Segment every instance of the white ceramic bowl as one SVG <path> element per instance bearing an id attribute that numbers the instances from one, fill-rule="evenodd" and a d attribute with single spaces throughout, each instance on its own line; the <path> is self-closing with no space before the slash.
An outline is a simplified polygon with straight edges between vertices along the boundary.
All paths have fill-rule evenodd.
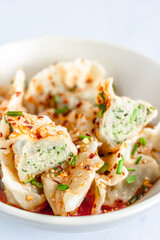
<path id="1" fill-rule="evenodd" d="M 78 57 L 98 60 L 105 66 L 109 75 L 114 77 L 118 87 L 119 91 L 123 94 L 136 99 L 138 98 L 146 100 L 150 102 L 160 111 L 160 64 L 157 62 L 142 55 L 124 48 L 101 42 L 92 41 L 60 37 L 45 37 L 38 39 L 33 39 L 5 45 L 0 47 L 0 85 L 10 81 L 13 76 L 15 71 L 18 67 L 22 67 L 26 73 L 28 79 L 38 71 L 56 61 L 63 60 L 72 60 Z M 145 210 L 160 202 L 160 195 L 159 191 L 160 187 L 160 182 L 157 183 L 142 200 L 130 207 L 117 211 L 106 214 L 96 215 L 98 216 L 72 217 L 63 217 L 42 215 L 21 210 L 2 203 L 0 203 L 0 215 L 5 219 L 11 218 L 16 221 L 40 228 L 49 229 L 55 231 L 77 232 L 97 230 L 103 228 L 107 228 L 112 227 L 131 217 L 141 213 Z"/>

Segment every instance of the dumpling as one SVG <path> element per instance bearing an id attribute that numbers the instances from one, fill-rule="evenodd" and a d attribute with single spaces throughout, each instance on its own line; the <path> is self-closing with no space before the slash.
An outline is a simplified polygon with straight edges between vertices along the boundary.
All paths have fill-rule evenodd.
<path id="1" fill-rule="evenodd" d="M 1 163 L 2 171 L 3 175 L 2 180 L 5 186 L 6 192 L 7 202 L 27 210 L 34 211 L 41 205 L 46 201 L 44 194 L 39 192 L 39 190 L 35 187 L 30 184 L 32 183 L 25 184 L 19 181 L 19 179 L 16 173 L 16 170 L 12 161 L 13 157 L 10 153 L 5 155 L 5 150 L 3 154 L 3 158 L 1 153 L 2 158 Z"/>
<path id="2" fill-rule="evenodd" d="M 144 185 L 146 180 L 148 186 L 149 183 L 153 183 L 159 176 L 159 170 L 157 162 L 152 158 L 151 157 L 146 155 L 142 155 L 142 159 L 139 164 L 133 164 L 128 167 L 131 169 L 135 169 L 135 171 L 134 172 L 130 171 L 128 177 L 133 176 L 133 175 L 136 176 L 136 181 L 132 183 L 129 184 L 125 178 L 122 182 L 120 182 L 116 185 L 112 187 L 107 187 L 107 191 L 106 198 L 104 204 L 105 205 L 107 205 L 112 206 L 116 201 L 120 199 L 121 200 L 124 202 L 126 202 L 132 198 L 136 193 L 138 189 L 142 186 L 143 183 Z"/>
<path id="3" fill-rule="evenodd" d="M 66 129 L 60 126 L 56 126 L 48 117 L 44 116 L 37 116 L 24 113 L 20 116 L 7 116 L 12 114 L 12 112 L 7 112 L 6 119 L 13 129 L 9 136 L 9 139 L 13 140 L 12 149 L 14 154 L 15 166 L 18 172 L 19 177 L 21 181 L 26 181 L 32 175 L 36 175 L 56 166 L 60 162 L 66 160 L 72 155 L 77 155 L 77 150 L 70 137 Z"/>
<path id="4" fill-rule="evenodd" d="M 14 93 L 11 98 L 7 107 L 7 110 L 12 111 L 20 110 L 24 111 L 26 110 L 23 105 L 23 101 L 25 85 L 25 75 L 22 69 L 18 69 L 16 72 L 13 82 Z"/>
<path id="5" fill-rule="evenodd" d="M 99 157 L 97 153 L 97 141 L 92 141 L 85 146 L 85 148 L 82 148 L 76 159 L 75 165 L 70 165 L 62 170 L 57 170 L 62 172 L 57 176 L 57 172 L 48 175 L 44 174 L 42 178 L 43 186 L 46 197 L 55 215 L 59 214 L 62 215 L 73 214 L 73 211 L 77 211 L 78 206 L 79 207 L 88 191 L 95 177 L 95 172 L 102 167 L 103 161 Z M 62 186 L 62 190 L 56 187 Z M 68 188 L 65 190 L 63 190 L 63 186 Z"/>
<path id="6" fill-rule="evenodd" d="M 46 199 L 42 191 L 37 188 L 38 187 L 32 186 L 30 182 L 26 184 L 20 181 L 18 177 L 16 167 L 15 169 L 14 160 L 13 162 L 14 156 L 11 147 L 13 143 L 13 141 L 8 139 L 6 140 L 7 136 L 9 132 L 9 125 L 5 123 L 4 117 L 1 121 L 1 127 L 0 148 L 0 160 L 2 176 L 2 181 L 5 187 L 7 203 L 12 204 L 18 207 L 20 207 L 26 210 L 33 211 L 35 211 L 39 206 L 43 205 L 46 201 Z"/>
<path id="7" fill-rule="evenodd" d="M 70 163 L 73 159 L 69 161 L 69 166 L 65 166 L 63 171 L 55 178 L 57 173 L 53 176 L 52 180 L 56 182 L 56 184 L 45 178 L 47 178 L 46 174 L 42 179 L 45 193 L 48 200 L 55 214 L 65 215 L 70 214 L 70 215 L 75 214 L 83 200 L 89 189 L 95 177 L 96 171 L 103 166 L 103 162 L 98 155 L 97 150 L 100 144 L 95 138 L 92 130 L 94 125 L 93 120 L 95 115 L 93 111 L 89 111 L 92 107 L 89 102 L 83 102 L 68 115 L 66 119 L 66 126 L 72 138 L 78 149 L 78 154 L 73 165 Z M 64 185 L 69 187 L 65 191 L 55 190 L 57 181 Z M 45 186 L 45 182 L 46 184 L 48 180 L 52 185 L 51 189 L 54 189 L 53 194 L 49 191 L 49 187 Z"/>
<path id="8" fill-rule="evenodd" d="M 66 107 L 71 109 L 82 99 L 88 99 L 95 102 L 96 92 L 96 86 L 98 86 L 99 82 L 103 80 L 105 75 L 105 71 L 103 67 L 98 63 L 93 61 L 83 60 L 78 59 L 72 62 L 60 62 L 53 65 L 43 70 L 33 77 L 30 82 L 28 90 L 26 94 L 26 104 L 31 113 L 39 113 L 43 111 L 48 107 L 56 106 L 57 108 Z"/>
<path id="9" fill-rule="evenodd" d="M 152 183 L 158 178 L 160 174 L 159 167 L 156 161 L 147 150 L 146 145 L 147 147 L 147 137 L 145 140 L 143 137 L 143 130 L 140 134 L 129 140 L 128 140 L 122 144 L 118 152 L 110 154 L 106 157 L 110 166 L 110 160 L 112 164 L 112 159 L 115 158 L 115 154 L 120 160 L 123 158 L 123 167 L 121 173 L 125 167 L 127 173 L 123 179 L 121 179 L 119 174 L 117 174 L 117 171 L 113 172 L 113 170 L 108 172 L 109 168 L 108 166 L 107 170 L 107 175 L 103 174 L 99 175 L 99 181 L 107 186 L 107 190 L 106 199 L 104 205 L 108 205 L 112 206 L 119 199 L 125 202 L 132 198 L 137 191 L 147 179 L 148 184 Z M 107 180 L 112 173 L 112 177 L 110 181 L 115 181 L 116 184 L 109 184 Z M 118 166 L 116 163 L 115 169 L 117 170 Z M 130 181 L 131 178 L 131 183 Z"/>
<path id="10" fill-rule="evenodd" d="M 0 88 L 0 119 L 2 119 L 4 113 L 8 110 L 12 109 L 12 111 L 15 110 L 25 110 L 25 109 L 23 105 L 24 90 L 25 86 L 25 75 L 22 69 L 18 69 L 15 74 L 12 85 L 6 86 Z"/>
<path id="11" fill-rule="evenodd" d="M 93 215 L 102 213 L 101 212 L 101 208 L 104 203 L 106 198 L 107 188 L 105 184 L 101 181 L 101 176 L 100 178 L 99 174 L 96 174 L 95 179 L 95 197 L 94 201 L 91 211 L 92 216 Z"/>
<path id="12" fill-rule="evenodd" d="M 155 118 L 157 115 L 157 110 L 152 107 L 149 103 L 139 100 L 132 100 L 126 97 L 119 97 L 115 95 L 112 86 L 113 82 L 113 78 L 110 78 L 100 84 L 99 89 L 99 93 L 97 97 L 97 100 L 100 111 L 98 115 L 99 117 L 97 131 L 97 136 L 101 142 L 103 142 L 104 149 L 109 151 L 113 151 L 117 150 L 122 143 L 127 140 L 138 134 L 142 128 Z"/>

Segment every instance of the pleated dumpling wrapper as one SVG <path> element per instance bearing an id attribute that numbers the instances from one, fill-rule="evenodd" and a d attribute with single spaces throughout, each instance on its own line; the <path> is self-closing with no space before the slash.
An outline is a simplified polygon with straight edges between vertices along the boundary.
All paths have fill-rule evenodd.
<path id="1" fill-rule="evenodd" d="M 112 83 L 113 85 L 113 79 L 111 78 L 106 80 L 99 85 L 99 92 L 97 96 L 97 101 L 100 111 L 98 115 L 100 119 L 97 119 L 97 131 L 96 131 L 98 139 L 103 142 L 103 146 L 106 151 L 113 151 L 117 150 L 122 143 L 128 139 L 130 139 L 134 136 L 138 134 L 142 128 L 154 119 L 157 115 L 157 111 L 152 105 L 147 102 L 139 100 L 133 100 L 127 97 L 122 97 L 116 96 L 113 90 Z"/>
<path id="2" fill-rule="evenodd" d="M 78 59 L 72 62 L 59 62 L 52 65 L 38 73 L 31 79 L 28 90 L 25 97 L 28 108 L 31 113 L 40 112 L 44 111 L 48 107 L 55 107 L 55 106 L 59 108 L 66 107 L 70 109 L 74 108 L 79 101 L 84 99 L 88 99 L 92 102 L 94 102 L 96 97 L 96 88 L 101 81 L 105 79 L 105 71 L 102 65 L 94 61 L 84 60 Z"/>
<path id="3" fill-rule="evenodd" d="M 25 113 L 23 113 L 22 116 L 6 116 L 6 120 L 12 127 L 12 131 L 10 135 L 9 134 L 9 139 L 13 139 L 14 143 L 13 143 L 12 147 L 14 154 L 15 166 L 18 172 L 19 177 L 21 181 L 25 181 L 29 179 L 31 175 L 36 175 L 56 166 L 59 162 L 64 161 L 68 159 L 70 155 L 77 155 L 77 150 L 71 139 L 69 134 L 65 128 L 60 126 L 56 126 L 48 117 L 44 116 L 39 116 L 39 117 Z M 9 115 L 12 115 L 12 112 L 8 112 Z"/>
<path id="4" fill-rule="evenodd" d="M 65 120 L 67 128 L 70 134 L 78 149 L 78 154 L 76 158 L 72 158 L 67 166 L 62 166 L 53 173 L 45 174 L 42 178 L 43 186 L 46 197 L 55 215 L 59 214 L 64 216 L 68 214 L 73 215 L 77 212 L 79 207 L 83 201 L 93 182 L 95 177 L 96 171 L 100 169 L 103 165 L 103 161 L 98 154 L 98 148 L 101 144 L 98 142 L 93 133 L 94 127 L 94 118 L 96 117 L 97 111 L 93 111 L 93 106 L 89 102 L 85 101 L 80 104 L 73 110 L 70 113 Z M 68 188 L 65 190 L 59 190 L 59 186 L 66 187 Z M 57 184 L 60 183 L 60 185 Z"/>

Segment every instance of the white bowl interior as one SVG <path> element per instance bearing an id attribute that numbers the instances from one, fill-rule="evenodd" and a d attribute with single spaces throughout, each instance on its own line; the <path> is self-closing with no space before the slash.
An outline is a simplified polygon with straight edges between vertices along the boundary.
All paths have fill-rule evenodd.
<path id="1" fill-rule="evenodd" d="M 7 83 L 11 80 L 17 68 L 22 67 L 26 73 L 27 79 L 34 75 L 38 71 L 54 62 L 61 60 L 72 60 L 76 58 L 85 58 L 98 60 L 106 67 L 108 76 L 113 76 L 120 92 L 124 95 L 137 99 L 142 99 L 150 102 L 160 111 L 159 91 L 160 87 L 160 64 L 142 55 L 120 47 L 104 43 L 82 40 L 57 37 L 46 37 L 38 39 L 33 39 L 6 45 L 0 47 L 0 85 Z M 140 202 L 129 208 L 112 213 L 96 216 L 67 218 L 47 216 L 43 216 L 26 212 L 0 203 L 0 211 L 6 213 L 5 216 L 15 217 L 20 221 L 24 220 L 27 224 L 31 223 L 36 226 L 54 230 L 77 231 L 82 231 L 82 225 L 84 230 L 92 230 L 101 225 L 101 227 L 109 227 L 122 220 L 149 207 L 160 201 L 159 193 L 160 185 L 159 181 L 146 196 Z"/>

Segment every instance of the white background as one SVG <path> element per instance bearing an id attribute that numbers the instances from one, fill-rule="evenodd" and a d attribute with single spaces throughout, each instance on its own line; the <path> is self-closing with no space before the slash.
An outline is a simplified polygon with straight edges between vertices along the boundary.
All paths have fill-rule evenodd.
<path id="1" fill-rule="evenodd" d="M 0 0 L 0 44 L 27 38 L 48 35 L 74 36 L 108 41 L 126 46 L 139 51 L 159 60 L 160 60 L 160 1 L 152 0 Z M 160 205 L 159 205 L 137 217 L 110 230 L 91 233 L 72 234 L 54 233 L 35 229 L 8 221 L 0 219 L 0 238 L 7 240 L 33 240 L 44 240 L 57 239 L 55 240 L 90 239 L 124 240 L 143 239 L 148 240 L 152 239 L 156 240 L 160 239 L 159 233 L 160 225 Z"/>

